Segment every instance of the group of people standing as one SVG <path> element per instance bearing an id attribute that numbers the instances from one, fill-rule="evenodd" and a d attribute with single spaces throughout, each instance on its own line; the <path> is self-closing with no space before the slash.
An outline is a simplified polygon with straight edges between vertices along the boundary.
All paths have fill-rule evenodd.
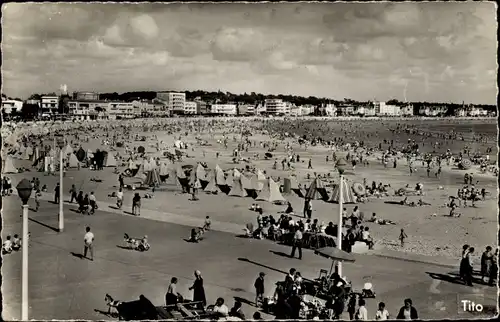
<path id="1" fill-rule="evenodd" d="M 498 249 L 493 253 L 491 246 L 487 246 L 481 257 L 481 268 L 480 272 L 481 276 L 481 281 L 486 284 L 486 279 L 488 279 L 488 285 L 493 287 L 497 277 L 497 273 Z M 472 259 L 475 249 L 469 245 L 464 245 L 460 264 L 460 277 L 464 282 L 467 286 L 473 286 L 473 282 L 474 268 Z"/>

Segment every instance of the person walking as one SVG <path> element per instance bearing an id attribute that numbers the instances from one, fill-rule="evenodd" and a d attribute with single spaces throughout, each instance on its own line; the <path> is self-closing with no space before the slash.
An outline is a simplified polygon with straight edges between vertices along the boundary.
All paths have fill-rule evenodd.
<path id="1" fill-rule="evenodd" d="M 203 283 L 203 278 L 200 271 L 198 270 L 194 271 L 195 280 L 193 284 L 189 289 L 189 290 L 193 290 L 193 302 L 199 302 L 201 303 L 197 305 L 201 308 L 205 307 L 207 303 Z"/>
<path id="2" fill-rule="evenodd" d="M 397 317 L 398 320 L 414 320 L 418 319 L 418 313 L 416 309 L 412 306 L 412 300 L 408 298 L 404 300 L 404 306 L 400 308 L 400 310 Z"/>
<path id="3" fill-rule="evenodd" d="M 303 237 L 302 228 L 297 228 L 294 235 L 293 242 L 292 251 L 290 257 L 294 258 L 296 249 L 298 249 L 299 255 L 298 259 L 299 258 L 301 261 L 302 257 L 302 241 Z"/>
<path id="4" fill-rule="evenodd" d="M 265 273 L 263 272 L 261 272 L 257 278 L 254 284 L 255 289 L 256 293 L 255 303 L 256 307 L 259 307 L 259 303 L 264 303 L 264 299 L 265 285 L 264 281 Z"/>
<path id="5" fill-rule="evenodd" d="M 57 204 L 59 203 L 60 195 L 60 185 L 61 184 L 57 183 L 55 188 L 54 191 L 54 203 Z"/>
<path id="6" fill-rule="evenodd" d="M 40 199 L 42 195 L 39 189 L 37 189 L 35 193 L 35 212 L 38 212 L 40 205 Z"/>
<path id="7" fill-rule="evenodd" d="M 82 259 L 85 258 L 87 259 L 87 253 L 89 252 L 91 257 L 90 258 L 91 261 L 93 261 L 94 255 L 94 249 L 93 245 L 94 241 L 94 235 L 91 231 L 90 227 L 87 226 L 86 229 L 86 233 L 84 236 L 84 251 Z"/>
<path id="8" fill-rule="evenodd" d="M 90 195 L 89 198 L 89 203 L 90 209 L 89 214 L 94 214 L 96 209 L 97 209 L 97 201 L 93 191 Z"/>
<path id="9" fill-rule="evenodd" d="M 75 185 L 73 184 L 69 192 L 70 192 L 71 200 L 70 198 L 70 203 L 73 203 L 73 201 L 76 201 L 77 197 L 77 193 Z"/>
<path id="10" fill-rule="evenodd" d="M 139 194 L 139 193 L 135 193 L 135 194 L 132 201 L 132 214 L 136 216 L 140 216 L 140 214 L 141 198 Z"/>

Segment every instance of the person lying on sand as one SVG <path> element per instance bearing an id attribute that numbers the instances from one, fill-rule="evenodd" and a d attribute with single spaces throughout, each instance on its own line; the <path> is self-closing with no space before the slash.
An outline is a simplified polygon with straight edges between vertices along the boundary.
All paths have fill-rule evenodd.
<path id="1" fill-rule="evenodd" d="M 396 225 L 396 223 L 390 220 L 380 219 L 382 218 L 377 218 L 376 213 L 373 213 L 371 218 L 367 221 L 376 223 L 380 225 Z"/>

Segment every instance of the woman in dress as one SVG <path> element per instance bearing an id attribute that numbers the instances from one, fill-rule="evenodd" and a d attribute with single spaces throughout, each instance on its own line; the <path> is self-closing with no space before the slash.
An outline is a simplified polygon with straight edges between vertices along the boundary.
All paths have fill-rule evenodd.
<path id="1" fill-rule="evenodd" d="M 490 276 L 490 272 L 492 268 L 493 258 L 492 248 L 491 246 L 487 246 L 481 257 L 481 273 L 482 281 L 485 282 L 485 277 L 489 277 Z"/>
<path id="2" fill-rule="evenodd" d="M 203 284 L 203 279 L 200 271 L 198 270 L 194 271 L 195 280 L 193 284 L 189 289 L 189 290 L 193 290 L 193 301 L 196 302 L 201 302 L 200 307 L 205 307 L 207 303 L 206 300 L 205 292 Z"/>

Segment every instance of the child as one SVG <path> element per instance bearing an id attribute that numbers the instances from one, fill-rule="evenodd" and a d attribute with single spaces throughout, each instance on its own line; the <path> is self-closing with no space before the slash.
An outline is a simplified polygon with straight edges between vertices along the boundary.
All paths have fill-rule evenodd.
<path id="1" fill-rule="evenodd" d="M 2 248 L 2 253 L 5 254 L 10 254 L 12 251 L 12 244 L 11 237 L 9 234 L 6 238 L 6 241 L 3 243 Z"/>
<path id="2" fill-rule="evenodd" d="M 19 251 L 21 247 L 21 240 L 18 235 L 19 234 L 15 234 L 12 241 L 12 249 L 15 251 Z"/>
<path id="3" fill-rule="evenodd" d="M 207 231 L 210 230 L 211 225 L 211 221 L 209 216 L 206 216 L 205 222 L 203 228 L 203 230 Z"/>
<path id="4" fill-rule="evenodd" d="M 389 316 L 389 312 L 385 309 L 385 304 L 384 302 L 380 302 L 378 306 L 378 310 L 376 313 L 376 320 L 388 320 Z"/>
<path id="5" fill-rule="evenodd" d="M 408 237 L 405 232 L 403 228 L 401 228 L 401 230 L 400 234 L 399 239 L 401 243 L 401 247 L 404 247 L 404 242 L 405 238 L 409 238 Z"/>
<path id="6" fill-rule="evenodd" d="M 34 200 L 35 198 L 35 203 L 36 207 L 35 208 L 35 212 L 38 212 L 40 205 L 40 198 L 42 195 L 39 189 L 37 190 L 36 191 L 35 196 Z"/>

